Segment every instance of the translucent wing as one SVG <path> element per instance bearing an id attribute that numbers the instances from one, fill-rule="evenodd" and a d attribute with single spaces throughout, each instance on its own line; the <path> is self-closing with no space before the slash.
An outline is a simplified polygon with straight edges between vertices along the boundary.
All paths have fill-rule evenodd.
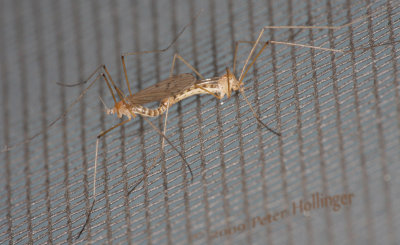
<path id="1" fill-rule="evenodd" d="M 157 102 L 174 95 L 178 94 L 188 88 L 195 84 L 196 78 L 192 74 L 188 73 L 174 75 L 154 85 L 142 90 L 137 93 L 130 96 L 127 96 L 126 101 L 131 104 L 144 104 L 152 102 Z"/>

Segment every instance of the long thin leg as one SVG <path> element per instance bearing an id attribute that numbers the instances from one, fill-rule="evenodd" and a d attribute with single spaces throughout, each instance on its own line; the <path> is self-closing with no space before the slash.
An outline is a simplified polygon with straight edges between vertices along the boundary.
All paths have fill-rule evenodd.
<path id="1" fill-rule="evenodd" d="M 214 93 L 203 87 L 196 85 L 195 86 L 195 87 L 200 89 L 211 95 L 212 95 L 218 99 L 222 99 L 222 98 L 221 96 Z"/>
<path id="2" fill-rule="evenodd" d="M 182 57 L 178 54 L 176 53 L 174 56 L 170 71 L 170 77 L 171 77 L 174 70 L 175 65 L 176 61 L 176 58 L 180 59 L 181 61 L 201 78 L 204 79 L 204 77 L 188 62 Z M 135 190 L 138 185 L 144 180 L 155 166 L 157 164 L 156 159 L 158 159 L 161 155 L 161 151 L 156 158 L 155 158 L 153 163 L 147 171 L 143 177 L 138 180 L 128 193 L 128 196 L 134 190 Z M 166 135 L 167 121 L 169 109 L 169 99 L 164 123 L 164 127 L 163 136 L 165 136 Z M 220 99 L 220 97 L 219 97 L 213 93 L 199 86 L 197 87 L 206 91 L 206 92 L 211 94 L 215 96 Z M 162 151 L 164 150 L 165 142 L 166 137 L 163 137 L 161 147 Z M 188 163 L 187 166 L 190 171 L 192 178 L 192 182 L 193 180 L 193 175 L 190 167 Z M 166 48 L 168 49 L 172 44 L 171 44 Z M 163 50 L 159 50 L 162 52 L 166 50 L 167 49 Z"/>
<path id="3" fill-rule="evenodd" d="M 264 26 L 260 32 L 258 37 L 254 43 L 255 43 L 248 56 L 242 69 L 239 80 L 241 77 L 242 79 L 243 73 L 250 59 L 254 52 L 255 48 L 259 42 L 262 36 L 263 32 L 267 29 L 285 29 L 283 28 L 290 29 L 331 29 L 338 30 L 345 27 L 352 25 L 362 20 L 371 16 L 372 16 L 372 14 L 368 14 L 361 17 L 349 23 L 343 25 L 337 26 Z M 281 44 L 291 45 L 310 48 L 317 48 L 317 47 L 307 45 L 295 44 L 290 44 L 282 42 L 272 41 L 270 41 L 270 43 Z M 318 48 L 319 49 L 330 51 L 338 51 L 338 50 L 334 50 L 321 48 Z M 343 50 L 339 50 L 340 51 L 338 52 L 343 52 Z"/>
<path id="4" fill-rule="evenodd" d="M 291 46 L 296 46 L 300 47 L 309 48 L 326 51 L 341 52 L 346 52 L 343 50 L 326 48 L 315 46 L 300 44 L 287 42 L 273 41 L 269 41 L 269 43 L 274 44 L 281 44 Z M 248 41 L 240 40 L 235 42 L 235 48 L 233 64 L 233 71 L 236 76 L 236 71 L 237 55 L 239 47 L 239 44 L 253 44 L 253 45 L 257 42 L 255 41 Z M 259 42 L 257 45 L 260 44 Z"/>
<path id="5" fill-rule="evenodd" d="M 329 29 L 338 30 L 342 28 L 347 27 L 367 18 L 372 16 L 374 14 L 372 13 L 373 14 L 368 14 L 360 17 L 349 23 L 343 25 L 337 26 L 264 26 L 263 29 Z"/>
<path id="6" fill-rule="evenodd" d="M 93 189 L 93 197 L 95 200 L 96 186 L 96 176 L 98 152 L 98 142 L 100 138 L 112 130 L 123 125 L 131 120 L 132 119 L 128 119 L 126 120 L 125 120 L 102 132 L 97 136 L 96 146 L 96 150 L 94 172 Z"/>
<path id="7" fill-rule="evenodd" d="M 151 171 L 157 164 L 157 159 L 159 159 L 161 155 L 164 150 L 165 142 L 164 138 L 162 138 L 161 150 L 157 156 L 157 157 L 154 158 L 153 163 L 143 176 L 138 180 L 128 193 L 129 196 L 131 192 L 135 190 L 138 185 L 146 178 Z M 169 99 L 166 113 L 165 115 L 164 126 L 163 134 L 166 135 L 167 120 L 168 116 L 169 106 Z M 193 180 L 193 176 L 192 174 L 192 178 Z"/>
<path id="8" fill-rule="evenodd" d="M 145 117 L 142 117 L 161 135 L 162 136 L 180 156 L 184 161 L 189 170 L 190 173 L 193 177 L 193 174 L 190 166 L 186 160 L 185 159 L 183 155 L 163 133 L 156 127 L 155 127 L 153 123 Z"/>
<path id="9" fill-rule="evenodd" d="M 130 121 L 132 119 L 128 119 L 126 120 L 125 120 L 118 124 L 100 133 L 97 137 L 98 138 L 100 138 L 112 130 L 120 126 L 121 126 L 126 123 Z"/>
<path id="10" fill-rule="evenodd" d="M 243 87 L 240 89 L 241 93 L 252 112 L 257 121 L 263 126 L 273 133 L 278 136 L 280 136 L 282 135 L 269 127 L 264 123 L 261 120 L 254 109 L 251 105 L 246 95 L 245 94 Z"/>
<path id="11" fill-rule="evenodd" d="M 164 121 L 164 125 L 163 134 L 166 135 L 167 126 L 167 122 L 169 110 L 170 104 L 170 99 L 168 99 L 167 106 L 167 108 Z M 161 152 L 165 151 L 164 150 L 165 143 L 165 139 L 163 138 L 162 137 L 161 151 L 157 157 L 158 159 L 161 155 Z M 149 170 L 148 172 L 150 172 L 154 166 L 156 162 L 154 159 L 154 162 L 152 166 Z"/>
<path id="12" fill-rule="evenodd" d="M 166 48 L 158 50 L 143 51 L 131 52 L 127 52 L 122 54 L 122 56 L 136 55 L 139 54 L 147 54 L 151 53 L 164 52 L 168 50 L 179 38 L 182 35 L 186 28 L 193 24 L 194 20 L 195 21 L 202 11 L 202 10 L 192 19 L 193 20 L 182 28 L 182 29 L 169 45 Z"/>
<path id="13" fill-rule="evenodd" d="M 145 117 L 143 117 L 150 125 L 153 129 L 161 135 L 173 148 L 180 156 L 184 161 L 188 168 L 192 176 L 192 171 L 189 165 L 183 156 L 183 155 L 173 144 L 166 136 L 166 135 L 159 130 L 152 122 Z"/>
<path id="14" fill-rule="evenodd" d="M 68 84 L 61 82 L 56 82 L 56 84 L 61 85 L 59 86 L 72 87 L 77 86 L 88 82 L 93 77 L 94 77 L 99 70 L 105 65 L 103 64 L 99 64 L 101 65 L 98 65 L 94 71 L 89 75 L 87 79 L 86 78 L 83 82 L 79 82 Z"/>
<path id="15" fill-rule="evenodd" d="M 261 120 L 252 106 L 247 97 L 245 94 L 245 91 L 242 85 L 240 88 L 240 91 L 246 102 L 253 113 L 254 116 L 260 124 L 278 136 L 281 136 L 281 134 L 272 129 L 262 122 Z M 242 81 L 245 76 L 251 67 L 255 62 L 259 56 L 264 50 L 267 47 L 268 43 L 267 41 L 264 45 L 254 58 L 251 63 L 247 66 L 245 71 L 242 76 L 240 80 L 239 78 L 239 83 L 242 83 Z M 256 42 L 255 45 L 257 44 Z"/>
<path id="16" fill-rule="evenodd" d="M 82 233 L 85 228 L 85 227 L 89 221 L 92 210 L 96 200 L 96 195 L 95 197 L 96 189 L 96 176 L 97 170 L 98 148 L 98 143 L 100 138 L 112 130 L 118 127 L 123 125 L 131 120 L 131 117 L 130 119 L 123 121 L 116 125 L 100 133 L 97 137 L 96 145 L 95 158 L 94 176 L 93 183 L 93 200 L 92 205 L 90 209 L 87 213 L 87 215 L 85 223 L 79 233 L 76 239 L 78 239 Z M 172 143 L 165 135 L 166 124 L 166 120 L 165 122 L 164 133 L 162 132 L 156 127 L 145 117 L 143 117 L 150 125 L 157 132 L 163 137 L 162 142 L 162 148 L 164 148 L 164 140 L 166 140 L 181 157 L 185 163 L 188 168 L 193 180 L 193 174 L 190 166 L 185 159 L 183 155 Z M 135 189 L 138 184 L 138 183 L 128 192 L 128 196 Z M 150 169 L 150 170 L 154 167 L 156 162 L 154 162 Z M 144 179 L 142 178 L 139 183 Z M 132 116 L 136 116 L 133 113 Z M 169 106 L 168 104 L 167 111 Z"/>
<path id="17" fill-rule="evenodd" d="M 248 64 L 256 48 L 259 43 L 263 33 L 265 29 L 274 28 L 292 28 L 303 29 L 301 28 L 308 29 L 340 29 L 353 24 L 369 16 L 371 15 L 367 15 L 352 22 L 341 26 L 282 26 L 278 27 L 274 26 L 267 26 L 263 28 L 260 32 L 258 37 L 256 41 L 252 42 L 243 41 L 237 42 L 235 49 L 234 60 L 234 72 L 236 68 L 236 57 L 239 43 L 254 43 L 254 44 L 247 58 L 243 67 L 239 78 L 239 82 L 242 83 L 243 80 L 250 68 L 254 63 L 257 58 L 261 53 L 268 43 L 268 41 L 261 50 L 252 61 L 249 66 Z M 269 41 L 269 43 L 274 44 L 283 44 L 292 46 L 296 46 L 317 49 L 327 51 L 339 52 L 343 52 L 343 50 L 339 50 L 319 47 L 308 45 L 299 44 L 283 42 L 273 41 Z M 260 119 L 254 109 L 249 102 L 243 88 L 241 88 L 241 92 L 246 101 L 257 120 L 265 127 L 277 135 L 281 135 L 274 131 L 265 125 Z"/>
<path id="18" fill-rule="evenodd" d="M 50 128 L 55 124 L 61 119 L 65 117 L 75 104 L 77 104 L 92 86 L 101 76 L 102 75 L 98 75 L 89 85 L 88 87 L 84 89 L 81 93 L 68 107 L 65 111 L 49 124 L 47 125 L 46 130 Z M 11 146 L 5 146 L 1 151 L 1 153 L 5 152 L 10 151 L 20 146 L 28 143 L 40 135 L 44 133 L 44 130 L 42 130 L 37 133 L 26 139 Z M 90 79 L 97 73 L 93 73 L 89 78 Z"/>
<path id="19" fill-rule="evenodd" d="M 202 79 L 205 79 L 204 76 L 203 76 L 188 62 L 180 55 L 177 53 L 175 53 L 172 64 L 170 72 L 170 76 L 172 76 L 172 75 L 174 68 L 176 60 L 176 58 L 177 58 L 182 61 L 185 65 L 195 73 Z"/>
<path id="20" fill-rule="evenodd" d="M 104 79 L 105 80 L 111 94 L 114 101 L 115 105 L 117 104 L 117 101 L 114 94 L 112 89 L 109 83 L 107 78 L 104 73 L 101 73 L 101 77 L 102 75 Z"/>
<path id="21" fill-rule="evenodd" d="M 243 68 L 247 68 L 246 69 L 243 74 L 243 70 L 242 72 L 243 76 L 242 74 L 240 78 L 239 79 L 239 83 L 242 84 L 244 78 L 249 70 L 253 65 L 257 59 L 261 54 L 269 43 L 270 42 L 265 42 L 264 46 L 261 49 L 256 55 L 250 64 L 246 67 Z M 257 44 L 256 42 L 255 46 Z"/>
<path id="22" fill-rule="evenodd" d="M 181 61 L 190 69 L 202 79 L 205 79 L 193 66 L 180 55 L 177 53 L 175 53 L 171 67 L 170 72 L 170 76 L 172 76 L 172 72 L 173 73 L 177 57 L 180 61 Z M 214 96 L 219 99 L 221 99 L 221 97 L 210 91 L 200 86 L 196 85 L 195 86 L 195 87 L 203 90 L 207 93 L 208 93 Z"/>
<path id="23" fill-rule="evenodd" d="M 170 72 L 170 76 L 172 76 L 172 72 L 173 73 L 177 57 L 180 60 L 190 69 L 202 79 L 205 79 L 193 66 L 180 55 L 177 53 L 175 53 L 171 67 Z M 196 85 L 195 86 L 195 87 L 203 90 L 207 93 L 208 93 L 214 96 L 219 99 L 221 99 L 221 97 L 210 91 L 200 86 Z"/>
<path id="24" fill-rule="evenodd" d="M 104 64 L 101 64 L 91 73 L 87 79 L 82 82 L 75 83 L 71 84 L 61 83 L 63 82 L 57 82 L 57 84 L 63 86 L 68 87 L 72 87 L 76 86 L 81 85 L 88 82 L 99 70 L 103 70 L 106 73 L 110 80 L 113 86 L 121 100 L 124 98 L 122 91 L 116 86 L 112 79 L 108 70 Z M 105 78 L 108 87 L 113 98 L 115 103 L 116 103 L 116 99 L 115 98 L 114 93 L 109 83 L 107 78 Z"/>
<path id="25" fill-rule="evenodd" d="M 112 79 L 112 78 L 105 65 L 103 65 L 103 68 L 111 82 L 113 86 L 117 92 L 118 95 L 121 101 L 124 100 L 124 96 L 125 97 L 123 93 L 116 85 Z M 107 82 L 107 79 L 106 80 Z"/>
<path id="26" fill-rule="evenodd" d="M 234 58 L 233 63 L 233 68 L 232 68 L 235 75 L 236 77 L 236 69 L 237 55 L 239 47 L 239 44 L 244 43 L 248 44 L 252 44 L 254 45 L 257 43 L 254 41 L 248 41 L 238 40 L 240 41 L 236 41 L 235 44 Z"/>
<path id="27" fill-rule="evenodd" d="M 130 95 L 132 95 L 132 90 L 131 92 L 130 84 L 128 78 L 126 66 L 125 61 L 125 56 L 123 55 L 121 55 L 121 59 L 123 66 L 124 73 L 126 82 L 128 89 Z"/>
<path id="28" fill-rule="evenodd" d="M 281 136 L 281 134 L 272 129 L 262 122 L 261 120 L 252 106 L 247 97 L 245 94 L 245 90 L 244 90 L 243 86 L 240 86 L 240 91 L 245 100 L 252 112 L 254 116 L 260 124 L 278 136 Z M 247 67 L 245 66 L 242 71 L 242 74 L 239 80 L 239 83 L 242 84 L 242 82 L 247 73 L 251 67 L 267 46 L 269 43 L 270 42 L 265 42 L 265 43 L 261 49 L 256 55 L 252 61 Z M 259 42 L 255 42 L 253 48 L 253 50 L 258 43 Z M 236 57 L 236 53 L 235 51 L 235 55 Z M 244 72 L 245 67 L 246 69 Z"/>
<path id="29" fill-rule="evenodd" d="M 179 38 L 184 32 L 186 28 L 193 24 L 202 11 L 202 9 L 191 21 L 191 22 L 184 26 L 182 29 L 178 34 L 166 48 L 158 50 L 143 51 L 131 52 L 124 53 L 121 55 L 121 59 L 123 66 L 125 77 L 126 82 L 130 95 L 132 95 L 132 94 L 126 68 L 125 59 L 126 56 L 137 55 L 155 53 L 161 53 L 167 51 Z"/>
<path id="30" fill-rule="evenodd" d="M 86 213 L 86 218 L 85 222 L 77 236 L 76 239 L 80 239 L 79 238 L 83 232 L 86 226 L 89 222 L 90 218 L 94 205 L 96 201 L 96 181 L 97 169 L 98 151 L 98 147 L 100 138 L 112 130 L 130 121 L 132 119 L 129 119 L 124 121 L 100 133 L 97 137 L 96 143 L 95 158 L 94 170 L 93 185 L 93 199 L 92 204 L 90 208 Z"/>
<path id="31" fill-rule="evenodd" d="M 271 26 L 267 26 L 262 29 L 256 41 L 253 42 L 249 41 L 240 41 L 236 42 L 235 52 L 234 57 L 234 72 L 236 68 L 236 59 L 238 47 L 239 43 L 252 43 L 254 44 L 249 54 L 243 67 L 240 76 L 239 81 L 241 84 L 243 80 L 250 68 L 254 63 L 258 57 L 265 48 L 268 43 L 266 43 L 249 65 L 247 65 L 254 52 L 257 45 L 258 45 L 262 35 L 265 29 L 272 28 L 292 28 L 303 29 L 301 28 L 310 29 L 340 29 L 347 26 L 351 25 L 369 16 L 365 16 L 350 23 L 340 26 L 285 26 L 281 27 Z M 298 44 L 285 42 L 273 41 L 269 41 L 269 43 L 274 44 L 280 44 L 310 48 L 327 51 L 338 52 L 345 52 L 342 50 L 318 47 L 309 45 Z M 249 102 L 247 96 L 245 95 L 243 87 L 241 87 L 241 93 L 245 99 L 251 110 L 258 121 L 265 127 L 279 136 L 280 134 L 271 129 L 264 124 L 260 119 L 254 109 Z"/>

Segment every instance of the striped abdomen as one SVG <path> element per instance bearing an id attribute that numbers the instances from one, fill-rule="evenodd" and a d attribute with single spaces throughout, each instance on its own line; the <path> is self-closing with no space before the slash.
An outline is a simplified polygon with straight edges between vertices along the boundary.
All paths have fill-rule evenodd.
<path id="1" fill-rule="evenodd" d="M 217 83 L 210 83 L 208 80 L 207 83 L 197 83 L 195 87 L 195 85 L 181 92 L 180 93 L 170 97 L 163 100 L 162 103 L 167 103 L 169 98 L 170 100 L 170 105 L 174 104 L 184 99 L 194 95 L 203 94 L 208 94 L 208 93 L 197 87 L 201 87 L 204 88 L 213 93 L 219 94 L 220 93 L 220 89 Z"/>
<path id="2" fill-rule="evenodd" d="M 139 105 L 133 105 L 131 109 L 134 114 L 139 114 L 143 116 L 154 117 L 156 117 L 162 114 L 166 111 L 167 107 L 165 104 L 161 104 L 158 108 L 154 109 L 152 109 Z"/>

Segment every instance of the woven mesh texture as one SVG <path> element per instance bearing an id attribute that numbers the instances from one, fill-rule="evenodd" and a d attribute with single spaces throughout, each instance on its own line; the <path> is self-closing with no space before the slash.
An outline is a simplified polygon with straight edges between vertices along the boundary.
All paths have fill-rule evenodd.
<path id="1" fill-rule="evenodd" d="M 53 243 L 176 244 L 400 244 L 399 228 L 400 184 L 400 93 L 399 88 L 400 8 L 397 1 L 347 0 L 328 1 L 292 0 L 263 1 L 259 0 L 189 1 L 180 0 L 122 1 L 24 1 L 2 0 L 0 4 L 0 68 L 1 94 L 0 147 L 12 146 L 39 132 L 44 131 L 31 141 L 0 154 L 0 244 Z M 263 25 L 344 25 L 364 16 L 362 20 L 339 30 L 302 30 L 282 29 L 266 30 L 262 39 L 305 44 L 348 51 L 340 53 L 283 45 L 269 45 L 244 80 L 247 97 L 263 122 L 283 134 L 279 138 L 258 124 L 243 97 L 239 93 L 221 101 L 210 95 L 193 96 L 171 107 L 168 116 L 167 137 L 183 154 L 193 170 L 193 182 L 186 166 L 176 151 L 167 143 L 157 166 L 128 197 L 128 191 L 144 174 L 162 150 L 160 136 L 141 116 L 112 131 L 100 140 L 97 174 L 97 200 L 89 223 L 79 239 L 75 239 L 85 221 L 85 215 L 91 204 L 93 183 L 96 136 L 102 131 L 118 123 L 118 118 L 106 115 L 99 95 L 110 108 L 113 101 L 105 82 L 100 80 L 94 84 L 78 103 L 71 107 L 63 118 L 50 127 L 50 123 L 65 112 L 88 84 L 72 87 L 58 86 L 57 82 L 79 82 L 87 78 L 99 64 L 106 64 L 114 80 L 127 93 L 120 57 L 123 52 L 166 48 L 185 25 L 189 24 L 202 8 L 202 12 L 170 49 L 163 53 L 127 57 L 128 74 L 132 90 L 137 91 L 168 77 L 173 55 L 176 51 L 206 77 L 224 74 L 227 66 L 232 67 L 235 41 L 256 39 Z M 242 67 L 252 45 L 243 44 L 238 51 L 238 68 Z M 176 73 L 191 72 L 184 64 L 177 62 Z M 163 128 L 163 117 L 151 119 L 156 126 Z M 341 207 L 335 208 L 335 199 Z M 324 207 L 319 201 L 326 200 Z"/>

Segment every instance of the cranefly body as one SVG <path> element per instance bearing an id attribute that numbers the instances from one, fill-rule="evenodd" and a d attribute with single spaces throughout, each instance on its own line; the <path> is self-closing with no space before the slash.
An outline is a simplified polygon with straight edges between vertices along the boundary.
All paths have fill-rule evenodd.
<path id="1" fill-rule="evenodd" d="M 174 55 L 169 78 L 136 93 L 132 94 L 128 80 L 127 72 L 125 62 L 125 56 L 147 53 L 163 52 L 170 48 L 187 26 L 186 25 L 183 29 L 168 47 L 162 50 L 128 53 L 124 54 L 121 58 L 124 70 L 127 85 L 129 92 L 129 96 L 124 96 L 120 89 L 116 86 L 105 66 L 98 67 L 103 69 L 106 74 L 102 74 L 113 97 L 114 105 L 113 109 L 107 109 L 107 114 L 116 114 L 120 119 L 125 115 L 128 119 L 100 133 L 98 138 L 129 121 L 138 114 L 145 117 L 155 117 L 167 112 L 169 107 L 178 102 L 193 95 L 202 94 L 210 94 L 221 100 L 226 94 L 229 99 L 233 91 L 239 91 L 243 96 L 257 121 L 275 135 L 280 136 L 280 134 L 267 126 L 261 120 L 245 95 L 243 80 L 249 70 L 268 44 L 280 44 L 296 46 L 316 49 L 334 52 L 344 52 L 341 50 L 323 48 L 307 45 L 289 43 L 273 41 L 265 42 L 259 52 L 253 53 L 258 45 L 263 43 L 260 40 L 265 29 L 278 27 L 267 26 L 263 28 L 255 42 L 243 41 L 237 41 L 235 51 L 233 65 L 233 73 L 227 68 L 225 73 L 222 77 L 205 78 L 193 67 L 178 54 Z M 236 75 L 236 55 L 239 43 L 252 43 L 253 46 L 237 79 Z M 197 75 L 199 79 L 189 73 L 173 75 L 174 66 L 177 58 L 179 59 Z M 325 29 L 339 29 L 357 22 L 361 19 L 366 18 L 364 17 L 345 25 L 336 27 L 328 26 L 286 26 L 282 28 Z M 164 126 L 164 133 L 158 130 L 151 122 L 146 119 L 149 123 L 162 137 L 162 149 L 164 146 L 164 140 L 167 140 L 170 145 L 177 151 L 185 162 L 192 174 L 190 167 L 182 155 L 173 145 L 165 135 L 167 117 L 166 115 Z M 96 182 L 95 184 L 96 177 L 94 177 L 93 190 L 93 202 L 85 223 L 78 236 L 80 236 L 89 220 L 91 211 L 95 203 L 96 197 L 95 190 Z M 132 188 L 128 194 L 130 194 L 155 166 L 156 162 L 154 162 L 147 172 Z M 159 107 L 152 109 L 144 105 L 152 102 L 160 102 Z M 120 100 L 117 102 L 113 92 L 112 87 L 116 90 Z M 98 139 L 96 145 L 95 170 L 96 174 Z M 100 69 L 97 69 L 91 76 L 96 73 Z M 110 79 L 111 84 L 107 81 Z M 89 87 L 95 82 L 93 81 Z"/>
<path id="2" fill-rule="evenodd" d="M 142 116 L 151 117 L 156 117 L 164 113 L 172 105 L 184 99 L 194 95 L 212 93 L 218 95 L 219 98 L 223 98 L 226 94 L 230 97 L 231 92 L 239 90 L 239 82 L 233 74 L 226 74 L 220 77 L 197 80 L 192 74 L 185 73 L 185 74 L 174 75 L 162 81 L 135 94 L 126 97 L 117 103 L 115 105 L 112 109 L 107 109 L 107 114 L 116 114 L 120 118 L 123 116 L 130 118 L 134 115 L 138 114 Z M 142 104 L 159 101 L 160 105 L 156 109 L 148 108 Z"/>

